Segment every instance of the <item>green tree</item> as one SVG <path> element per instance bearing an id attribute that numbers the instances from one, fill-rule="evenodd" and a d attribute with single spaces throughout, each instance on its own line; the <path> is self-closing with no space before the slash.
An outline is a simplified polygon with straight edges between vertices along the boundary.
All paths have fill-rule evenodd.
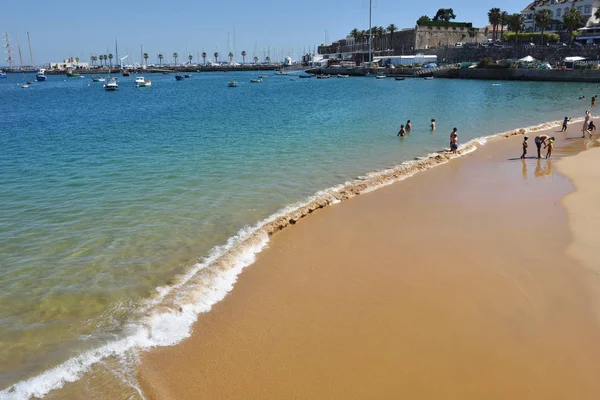
<path id="1" fill-rule="evenodd" d="M 600 8 L 599 8 L 595 11 L 594 16 L 596 19 L 600 19 Z"/>
<path id="2" fill-rule="evenodd" d="M 518 39 L 518 33 L 522 31 L 524 22 L 525 21 L 523 15 L 519 13 L 515 13 L 511 15 L 510 14 L 508 21 L 508 26 L 511 31 L 515 32 L 515 43 L 517 43 Z"/>
<path id="3" fill-rule="evenodd" d="M 188 56 L 189 64 L 191 65 L 193 57 L 191 54 L 189 55 Z"/>
<path id="4" fill-rule="evenodd" d="M 112 62 L 113 56 L 111 52 L 108 56 L 109 61 L 111 68 L 112 66 Z"/>
<path id="5" fill-rule="evenodd" d="M 501 20 L 501 16 L 502 12 L 501 12 L 500 8 L 493 8 L 488 11 L 488 20 L 489 22 L 492 26 L 493 32 L 492 37 L 493 35 L 493 40 L 497 40 L 497 28 L 499 24 L 500 26 Z"/>
<path id="6" fill-rule="evenodd" d="M 232 64 L 234 55 L 233 54 L 232 52 L 229 52 L 228 56 L 229 60 L 229 64 Z"/>
<path id="7" fill-rule="evenodd" d="M 175 67 L 177 64 L 178 53 L 176 52 L 174 52 L 173 54 L 174 62 Z"/>
<path id="8" fill-rule="evenodd" d="M 382 26 L 378 26 L 380 27 L 377 27 L 377 33 L 379 40 L 379 50 L 382 50 L 384 46 L 384 42 L 383 44 L 385 30 Z"/>
<path id="9" fill-rule="evenodd" d="M 417 21 L 417 25 L 423 25 L 427 23 L 431 22 L 431 18 L 429 16 L 425 15 L 422 15 Z"/>
<path id="10" fill-rule="evenodd" d="M 245 64 L 245 58 L 247 54 L 245 50 L 241 52 L 241 54 L 243 58 L 243 64 Z"/>
<path id="11" fill-rule="evenodd" d="M 161 67 L 162 65 L 162 61 L 164 57 L 163 54 L 158 54 L 159 64 Z"/>
<path id="12" fill-rule="evenodd" d="M 354 40 L 355 45 L 359 40 L 361 35 L 359 30 L 356 28 L 354 28 L 349 34 Z"/>
<path id="13" fill-rule="evenodd" d="M 508 22 L 509 15 L 508 12 L 502 10 L 500 22 L 501 30 L 500 40 L 503 41 L 504 41 L 504 27 Z"/>
<path id="14" fill-rule="evenodd" d="M 265 63 L 270 63 L 270 56 L 266 56 L 265 61 L 267 62 Z"/>
<path id="15" fill-rule="evenodd" d="M 206 64 L 206 60 L 207 54 L 208 53 L 204 52 L 202 53 L 203 63 L 205 66 Z"/>
<path id="16" fill-rule="evenodd" d="M 256 56 L 254 56 L 253 59 L 255 64 L 257 64 L 259 60 L 260 59 Z"/>
<path id="17" fill-rule="evenodd" d="M 452 8 L 440 8 L 437 12 L 433 19 L 433 21 L 437 21 L 448 22 L 451 20 L 455 19 L 456 17 Z"/>
<path id="18" fill-rule="evenodd" d="M 573 31 L 583 26 L 583 17 L 581 12 L 574 7 L 571 7 L 563 16 L 563 24 L 565 28 L 569 31 L 570 37 L 570 44 L 573 40 Z"/>
<path id="19" fill-rule="evenodd" d="M 389 26 L 385 29 L 390 33 L 390 43 L 391 45 L 390 47 L 393 51 L 393 37 L 394 33 L 398 30 L 397 26 L 392 23 L 393 24 L 387 25 Z"/>
<path id="20" fill-rule="evenodd" d="M 216 52 L 213 54 L 215 58 L 215 63 L 218 63 L 218 58 L 219 54 L 220 53 Z"/>
<path id="21" fill-rule="evenodd" d="M 145 61 L 146 67 L 148 63 L 148 59 L 149 57 L 148 53 L 143 53 L 143 57 Z"/>
<path id="22" fill-rule="evenodd" d="M 543 46 L 544 37 L 544 33 L 545 29 L 549 27 L 551 25 L 552 21 L 552 12 L 548 9 L 543 9 L 536 12 L 535 17 L 535 21 L 538 27 L 540 28 L 541 32 L 541 43 Z"/>
<path id="23" fill-rule="evenodd" d="M 97 57 L 95 56 L 91 56 L 91 62 L 92 66 L 94 66 L 97 59 Z"/>

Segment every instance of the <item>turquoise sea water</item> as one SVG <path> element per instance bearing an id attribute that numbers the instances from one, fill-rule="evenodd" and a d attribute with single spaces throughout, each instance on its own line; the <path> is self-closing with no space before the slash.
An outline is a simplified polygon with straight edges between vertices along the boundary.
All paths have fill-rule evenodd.
<path id="1" fill-rule="evenodd" d="M 92 80 L 54 76 L 23 90 L 18 83 L 34 80 L 34 75 L 10 75 L 0 82 L 2 121 L 0 140 L 0 398 L 20 398 L 76 379 L 94 360 L 136 347 L 170 344 L 186 334 L 190 323 L 163 317 L 151 300 L 169 290 L 175 304 L 202 303 L 186 316 L 205 310 L 226 292 L 242 266 L 253 261 L 246 253 L 217 264 L 195 264 L 227 243 L 234 248 L 240 229 L 269 217 L 279 209 L 371 171 L 383 169 L 446 147 L 451 129 L 458 126 L 460 143 L 475 138 L 565 117 L 581 117 L 597 87 L 592 84 L 408 79 L 400 82 L 370 78 L 290 80 L 290 76 L 270 76 L 258 85 L 249 82 L 257 73 L 202 73 L 180 82 L 171 75 L 145 75 L 154 82 L 152 87 L 135 89 L 134 76 L 121 78 L 118 92 L 108 92 Z M 177 297 L 182 275 L 198 270 L 197 294 L 185 301 Z M 412 119 L 414 131 L 404 139 L 396 137 L 401 122 Z M 74 358 L 78 361 L 49 373 L 49 369 Z M 430 118 L 437 118 L 437 131 L 429 131 Z M 231 78 L 241 83 L 237 88 L 226 87 Z M 220 285 L 221 293 L 211 296 L 211 290 Z M 20 381 L 17 392 L 6 389 Z M 140 326 L 156 326 L 141 333 Z M 87 351 L 100 348 L 104 350 L 90 355 Z"/>

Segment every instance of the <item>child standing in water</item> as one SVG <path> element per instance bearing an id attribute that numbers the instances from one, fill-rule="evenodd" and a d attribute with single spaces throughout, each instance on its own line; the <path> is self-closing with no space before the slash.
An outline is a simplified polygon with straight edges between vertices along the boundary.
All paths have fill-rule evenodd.
<path id="1" fill-rule="evenodd" d="M 525 136 L 522 144 L 523 152 L 521 157 L 519 158 L 523 159 L 525 158 L 527 151 L 528 144 L 527 142 L 528 138 L 529 137 Z"/>
<path id="2" fill-rule="evenodd" d="M 405 126 L 403 125 L 402 124 L 400 130 L 397 135 L 397 136 L 404 137 L 406 135 Z"/>
<path id="3" fill-rule="evenodd" d="M 546 146 L 548 150 L 547 149 L 546 159 L 550 158 L 553 149 L 554 137 L 551 137 L 548 141 Z"/>
<path id="4" fill-rule="evenodd" d="M 431 122 L 430 127 L 432 131 L 435 130 L 436 126 L 436 122 L 435 119 L 431 119 Z"/>
<path id="5" fill-rule="evenodd" d="M 450 135 L 450 148 L 452 152 L 452 153 L 456 154 L 458 146 L 458 139 L 457 128 L 455 127 Z"/>

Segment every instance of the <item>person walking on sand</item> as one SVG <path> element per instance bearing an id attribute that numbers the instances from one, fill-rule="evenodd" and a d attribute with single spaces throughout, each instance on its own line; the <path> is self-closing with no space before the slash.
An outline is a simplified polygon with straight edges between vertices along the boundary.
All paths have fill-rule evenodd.
<path id="1" fill-rule="evenodd" d="M 412 125 L 410 120 L 408 120 L 406 124 L 406 130 L 407 132 L 411 132 L 412 130 Z"/>
<path id="2" fill-rule="evenodd" d="M 522 144 L 523 152 L 521 157 L 519 158 L 524 159 L 525 159 L 526 153 L 527 155 L 527 151 L 528 143 L 527 142 L 528 138 L 529 137 L 525 136 L 523 141 Z"/>
<path id="3" fill-rule="evenodd" d="M 585 115 L 584 124 L 582 130 L 583 134 L 582 137 L 585 137 L 585 133 L 587 130 L 588 125 L 591 120 L 591 114 L 590 110 L 586 110 Z"/>
<path id="4" fill-rule="evenodd" d="M 450 148 L 452 152 L 452 153 L 456 154 L 458 146 L 458 137 L 457 128 L 455 127 L 450 135 Z"/>
<path id="5" fill-rule="evenodd" d="M 568 121 L 569 123 L 571 120 L 571 118 L 565 117 L 563 122 L 561 132 L 566 132 L 567 130 Z"/>
<path id="6" fill-rule="evenodd" d="M 406 134 L 405 126 L 403 125 L 401 125 L 400 130 L 397 135 L 397 136 L 404 137 Z"/>
<path id="7" fill-rule="evenodd" d="M 432 131 L 434 131 L 436 127 L 436 123 L 435 119 L 431 119 L 431 122 L 430 127 Z"/>
<path id="8" fill-rule="evenodd" d="M 547 135 L 539 135 L 534 138 L 534 141 L 536 145 L 537 149 L 537 153 L 538 157 L 536 158 L 540 159 L 541 157 L 541 147 L 543 143 L 545 148 L 546 146 L 546 139 L 547 141 L 550 137 Z"/>
<path id="9" fill-rule="evenodd" d="M 545 158 L 547 159 L 551 157 L 551 154 L 553 149 L 554 137 L 552 137 L 548 139 L 547 146 L 546 146 L 548 150 Z"/>

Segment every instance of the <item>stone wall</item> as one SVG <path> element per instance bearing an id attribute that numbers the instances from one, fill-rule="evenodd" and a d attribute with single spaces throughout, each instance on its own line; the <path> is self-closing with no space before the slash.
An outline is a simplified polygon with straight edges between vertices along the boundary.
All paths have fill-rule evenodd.
<path id="1" fill-rule="evenodd" d="M 437 72 L 434 75 L 438 77 L 468 79 L 503 80 L 549 81 L 564 82 L 591 82 L 596 83 L 600 82 L 600 70 L 548 70 L 526 69 L 451 69 Z"/>
<path id="2" fill-rule="evenodd" d="M 453 46 L 459 42 L 481 42 L 485 40 L 485 34 L 483 30 L 477 29 L 477 33 L 475 37 L 470 37 L 469 32 L 469 28 L 450 27 L 416 26 L 416 34 L 415 49 L 427 49 L 432 47 L 449 46 Z"/>
<path id="3" fill-rule="evenodd" d="M 594 59 L 598 59 L 600 55 L 600 47 L 595 46 L 583 47 L 555 46 L 507 46 L 497 47 L 493 46 L 485 47 L 481 46 L 477 47 L 464 47 L 460 48 L 453 46 L 443 47 L 425 50 L 425 54 L 437 55 L 439 61 L 453 62 L 470 61 L 476 62 L 486 57 L 490 57 L 495 60 L 514 58 L 522 58 L 530 55 L 536 59 L 548 61 L 552 64 L 559 63 L 563 61 L 565 57 L 576 56 L 580 56 Z"/>

